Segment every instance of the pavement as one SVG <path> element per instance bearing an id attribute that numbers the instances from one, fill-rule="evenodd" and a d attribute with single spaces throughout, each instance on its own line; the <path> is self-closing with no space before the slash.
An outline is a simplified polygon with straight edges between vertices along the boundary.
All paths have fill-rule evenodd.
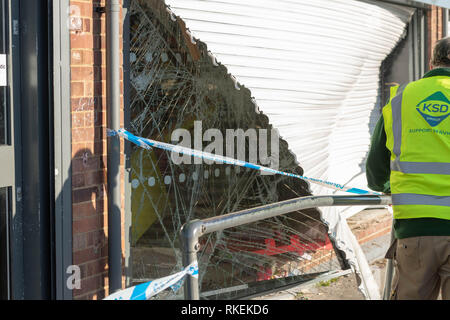
<path id="1" fill-rule="evenodd" d="M 355 275 L 351 269 L 347 270 L 338 270 L 317 278 L 311 281 L 289 289 L 270 294 L 252 298 L 252 300 L 365 300 L 364 295 L 359 291 Z M 384 255 L 390 241 L 390 235 L 388 234 L 368 242 L 361 246 L 366 255 L 373 274 L 380 290 L 381 295 L 384 285 L 386 262 Z"/>
<path id="2" fill-rule="evenodd" d="M 273 293 L 267 294 L 252 298 L 252 300 L 365 300 L 364 295 L 359 291 L 356 276 L 351 270 L 335 270 L 313 280 L 295 287 Z M 387 260 L 383 258 L 389 246 L 391 237 L 390 232 L 361 244 L 361 247 L 364 252 L 380 291 L 381 296 L 384 288 L 386 265 Z M 372 221 L 378 221 L 386 218 L 387 210 L 373 209 L 375 210 L 367 210 L 351 218 L 353 227 L 352 229 L 360 231 L 373 225 Z"/>

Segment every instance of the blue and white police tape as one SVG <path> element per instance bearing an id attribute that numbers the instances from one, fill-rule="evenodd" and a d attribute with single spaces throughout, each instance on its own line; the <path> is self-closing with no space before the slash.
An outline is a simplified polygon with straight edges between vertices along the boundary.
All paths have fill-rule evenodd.
<path id="1" fill-rule="evenodd" d="M 148 300 L 153 296 L 161 292 L 169 287 L 175 292 L 181 287 L 183 282 L 186 275 L 190 275 L 194 277 L 198 278 L 198 265 L 197 261 L 195 261 L 184 269 L 184 270 L 175 274 L 145 283 L 116 292 L 105 298 L 104 300 Z"/>
<path id="2" fill-rule="evenodd" d="M 108 135 L 111 136 L 118 135 L 139 146 L 150 151 L 152 147 L 166 150 L 172 152 L 201 158 L 232 165 L 236 165 L 269 173 L 282 175 L 296 178 L 309 181 L 329 188 L 350 193 L 361 194 L 370 194 L 379 195 L 379 193 L 369 191 L 357 188 L 348 187 L 340 184 L 318 179 L 280 171 L 267 167 L 231 158 L 213 154 L 177 145 L 170 144 L 145 138 L 136 136 L 124 129 L 120 129 L 116 131 L 112 130 L 108 130 Z"/>

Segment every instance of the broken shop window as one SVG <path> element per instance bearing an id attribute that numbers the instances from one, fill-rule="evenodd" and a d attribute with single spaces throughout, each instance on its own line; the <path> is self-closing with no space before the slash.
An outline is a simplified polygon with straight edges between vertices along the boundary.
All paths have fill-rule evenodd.
<path id="1" fill-rule="evenodd" d="M 130 104 L 127 112 L 130 118 L 129 131 L 138 136 L 171 143 L 172 131 L 179 129 L 188 130 L 194 137 L 194 122 L 201 121 L 203 130 L 217 129 L 226 137 L 226 129 L 266 129 L 269 134 L 273 128 L 267 117 L 259 111 L 249 90 L 235 81 L 224 66 L 216 62 L 203 42 L 192 38 L 183 21 L 169 11 L 162 0 L 132 0 L 130 8 Z M 173 274 L 183 267 L 179 236 L 181 226 L 190 220 L 210 217 L 311 194 L 307 182 L 298 179 L 273 175 L 262 175 L 258 171 L 230 165 L 187 162 L 176 164 L 172 161 L 170 152 L 157 149 L 145 150 L 133 145 L 130 152 L 131 191 L 131 235 L 132 285 Z M 211 234 L 200 238 L 201 248 L 199 252 L 199 280 L 201 297 L 207 299 L 232 299 L 269 290 L 296 282 L 309 280 L 325 272 L 341 268 L 327 234 L 328 228 L 321 220 L 319 210 L 309 209 Z M 303 171 L 283 139 L 279 139 L 279 170 L 302 175 Z M 183 294 L 166 291 L 154 299 L 171 299 Z M 245 142 L 246 151 L 250 148 L 248 138 Z M 271 146 L 269 142 L 267 154 L 271 155 Z"/>

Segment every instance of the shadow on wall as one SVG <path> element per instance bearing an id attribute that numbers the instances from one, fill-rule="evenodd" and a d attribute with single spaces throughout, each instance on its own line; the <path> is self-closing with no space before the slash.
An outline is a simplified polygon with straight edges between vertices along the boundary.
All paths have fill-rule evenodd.
<path id="1" fill-rule="evenodd" d="M 103 299 L 106 293 L 105 288 L 108 282 L 108 239 L 104 227 L 107 222 L 105 215 L 106 201 L 105 194 L 106 190 L 104 182 L 103 172 L 98 169 L 103 166 L 102 156 L 97 149 L 93 152 L 89 149 L 81 149 L 75 155 L 72 160 L 72 165 L 73 173 L 72 177 L 73 241 L 73 264 L 79 266 L 81 274 L 81 285 L 79 289 L 74 289 L 73 294 L 73 298 L 82 300 L 87 299 Z M 98 183 L 100 179 L 102 183 Z"/>
<path id="2" fill-rule="evenodd" d="M 73 298 L 79 300 L 102 299 L 108 294 L 108 236 L 107 232 L 108 226 L 107 177 L 106 173 L 107 161 L 107 140 L 106 131 L 107 123 L 105 102 L 106 98 L 106 79 L 105 66 L 106 62 L 105 51 L 105 35 L 104 24 L 106 16 L 96 12 L 93 7 L 91 26 L 83 26 L 83 31 L 73 34 L 76 36 L 82 33 L 92 33 L 93 47 L 81 49 L 81 64 L 88 63 L 88 59 L 92 59 L 91 72 L 93 76 L 88 80 L 83 80 L 84 86 L 83 97 L 72 99 L 72 120 L 73 124 L 72 135 L 79 134 L 79 138 L 73 136 L 73 141 L 84 142 L 73 146 L 72 171 L 73 249 L 73 264 L 80 266 L 81 278 L 81 288 L 73 290 Z M 124 257 L 122 252 L 122 265 L 124 265 Z M 81 121 L 74 125 L 77 118 Z"/>

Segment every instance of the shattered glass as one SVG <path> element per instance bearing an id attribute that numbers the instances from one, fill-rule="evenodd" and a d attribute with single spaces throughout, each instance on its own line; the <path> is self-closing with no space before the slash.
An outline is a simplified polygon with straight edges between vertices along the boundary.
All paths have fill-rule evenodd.
<path id="1" fill-rule="evenodd" d="M 127 111 L 130 116 L 129 131 L 138 136 L 170 143 L 173 130 L 182 128 L 188 130 L 194 138 L 194 121 L 201 121 L 202 131 L 212 128 L 218 129 L 226 136 L 226 129 L 266 129 L 269 134 L 273 128 L 267 117 L 259 111 L 250 91 L 236 81 L 228 72 L 208 51 L 205 43 L 191 37 L 182 20 L 174 16 L 161 0 L 132 0 L 130 6 L 130 105 Z M 284 176 L 264 175 L 257 171 L 235 166 L 220 164 L 174 164 L 170 152 L 158 149 L 148 151 L 133 145 L 130 152 L 131 188 L 131 252 L 133 285 L 179 272 L 183 268 L 179 236 L 181 227 L 188 221 L 210 217 L 311 194 L 306 181 Z M 327 235 L 328 227 L 320 220 L 320 211 L 309 209 L 210 234 L 200 238 L 201 248 L 198 254 L 201 299 L 231 299 L 258 293 L 311 279 L 324 272 L 341 269 L 340 262 Z M 303 170 L 283 139 L 279 138 L 279 170 L 303 175 Z M 167 290 L 155 299 L 178 299 L 184 290 L 173 292 Z M 251 143 L 246 138 L 245 146 L 248 151 Z M 271 155 L 274 150 L 268 148 L 267 155 Z"/>

